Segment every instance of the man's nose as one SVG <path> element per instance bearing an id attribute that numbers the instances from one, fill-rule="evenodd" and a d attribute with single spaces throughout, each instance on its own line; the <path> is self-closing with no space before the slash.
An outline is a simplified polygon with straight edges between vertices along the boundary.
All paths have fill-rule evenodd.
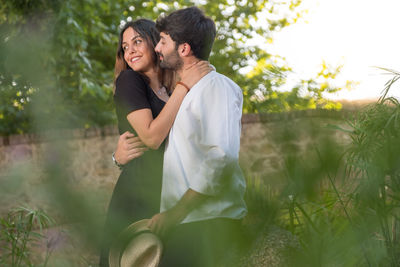
<path id="1" fill-rule="evenodd" d="M 159 53 L 160 51 L 160 43 L 157 43 L 156 47 L 155 48 L 155 52 Z"/>

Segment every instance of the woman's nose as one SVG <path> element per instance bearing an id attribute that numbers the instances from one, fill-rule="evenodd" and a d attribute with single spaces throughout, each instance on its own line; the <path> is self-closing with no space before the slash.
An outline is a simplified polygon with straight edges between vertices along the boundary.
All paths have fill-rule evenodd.
<path id="1" fill-rule="evenodd" d="M 136 50 L 134 46 L 132 45 L 133 46 L 129 46 L 128 51 L 129 54 L 131 54 L 135 52 L 136 52 Z"/>

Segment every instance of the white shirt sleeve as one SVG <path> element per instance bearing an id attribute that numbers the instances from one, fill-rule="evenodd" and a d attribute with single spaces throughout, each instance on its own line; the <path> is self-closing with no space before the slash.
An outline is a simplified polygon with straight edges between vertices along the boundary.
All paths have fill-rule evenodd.
<path id="1" fill-rule="evenodd" d="M 243 99 L 241 89 L 229 79 L 220 77 L 216 79 L 211 80 L 194 99 L 189 111 L 192 112 L 197 121 L 198 128 L 194 132 L 195 136 L 193 141 L 191 142 L 195 148 L 198 165 L 198 169 L 192 172 L 191 177 L 187 177 L 189 184 L 189 188 L 197 192 L 208 195 L 216 195 L 223 189 L 224 185 L 230 182 L 225 179 L 230 179 L 232 170 L 230 168 L 231 163 L 237 164 L 239 154 L 240 144 L 241 120 Z"/>

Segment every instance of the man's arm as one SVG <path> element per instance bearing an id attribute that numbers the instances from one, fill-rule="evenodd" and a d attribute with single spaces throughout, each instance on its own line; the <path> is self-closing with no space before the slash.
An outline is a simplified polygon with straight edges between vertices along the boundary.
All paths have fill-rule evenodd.
<path id="1" fill-rule="evenodd" d="M 175 206 L 165 212 L 159 213 L 153 216 L 148 225 L 149 228 L 155 233 L 159 235 L 164 235 L 172 228 L 180 223 L 191 211 L 197 207 L 206 200 L 209 196 L 199 193 L 189 188 Z"/>
<path id="2" fill-rule="evenodd" d="M 207 195 L 219 195 L 229 180 L 225 179 L 231 171 L 231 167 L 235 165 L 238 161 L 240 146 L 241 118 L 242 95 L 239 87 L 228 79 L 216 78 L 210 81 L 208 85 L 196 97 L 192 102 L 190 111 L 192 115 L 192 119 L 197 122 L 197 126 L 192 134 L 196 136 L 194 145 L 197 148 L 192 152 L 195 164 L 192 165 L 192 170 L 187 177 L 187 183 L 189 188 L 200 193 Z M 191 137 L 187 136 L 188 140 Z"/>
<path id="3" fill-rule="evenodd" d="M 237 161 L 240 144 L 240 127 L 241 109 L 242 101 L 240 89 L 236 85 L 232 85 L 229 81 L 219 79 L 210 82 L 209 86 L 205 87 L 192 103 L 190 111 L 195 121 L 200 122 L 188 132 L 195 133 L 196 137 L 191 137 L 197 149 L 195 155 L 191 155 L 192 162 L 196 162 L 193 169 L 186 178 L 187 180 L 188 189 L 175 206 L 161 213 L 154 215 L 148 226 L 155 232 L 162 235 L 172 227 L 178 224 L 183 220 L 206 199 L 213 196 L 218 196 L 225 187 L 227 179 L 224 179 L 225 171 L 229 171 L 230 164 Z"/>

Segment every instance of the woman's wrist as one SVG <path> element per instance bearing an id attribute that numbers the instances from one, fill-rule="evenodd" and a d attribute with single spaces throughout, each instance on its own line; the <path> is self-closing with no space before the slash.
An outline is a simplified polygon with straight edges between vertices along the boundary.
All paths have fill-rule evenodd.
<path id="1" fill-rule="evenodd" d="M 115 151 L 112 155 L 112 159 L 115 165 L 116 165 L 121 171 L 124 165 L 119 163 L 119 160 L 118 162 L 115 156 Z"/>
<path id="2" fill-rule="evenodd" d="M 175 86 L 176 88 L 179 84 L 180 85 L 183 87 L 188 91 L 186 92 L 189 92 L 191 88 L 185 83 L 181 81 L 178 81 Z"/>
<path id="3" fill-rule="evenodd" d="M 188 93 L 187 89 L 183 86 L 179 84 L 177 85 L 176 85 L 172 93 L 174 95 L 179 95 L 184 97 Z"/>

